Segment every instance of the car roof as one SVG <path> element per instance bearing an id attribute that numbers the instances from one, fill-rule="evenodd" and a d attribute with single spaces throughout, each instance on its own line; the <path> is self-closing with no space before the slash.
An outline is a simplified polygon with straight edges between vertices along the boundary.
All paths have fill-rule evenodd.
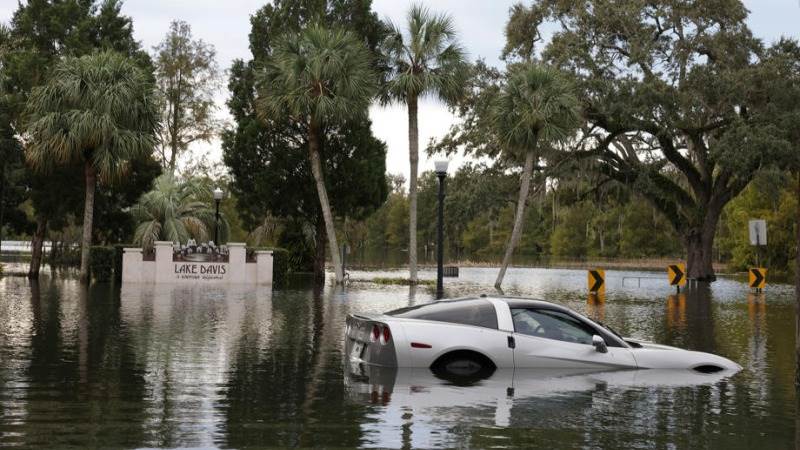
<path id="1" fill-rule="evenodd" d="M 534 307 L 555 309 L 563 311 L 571 311 L 569 308 L 550 302 L 538 299 L 511 296 L 487 295 L 482 295 L 478 297 L 466 297 L 453 299 L 440 300 L 432 303 L 455 303 L 463 301 L 480 300 L 480 299 L 489 300 L 498 300 L 506 303 L 513 308 L 529 308 Z"/>

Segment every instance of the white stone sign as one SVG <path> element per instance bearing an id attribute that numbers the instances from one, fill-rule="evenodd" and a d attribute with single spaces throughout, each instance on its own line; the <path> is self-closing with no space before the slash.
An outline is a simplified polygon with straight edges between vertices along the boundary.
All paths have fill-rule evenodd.
<path id="1" fill-rule="evenodd" d="M 155 260 L 144 260 L 142 248 L 125 248 L 123 256 L 123 283 L 191 283 L 272 285 L 273 256 L 271 251 L 255 251 L 255 261 L 247 262 L 245 243 L 228 243 L 228 261 L 185 261 L 174 255 L 172 242 L 159 241 L 155 243 Z"/>

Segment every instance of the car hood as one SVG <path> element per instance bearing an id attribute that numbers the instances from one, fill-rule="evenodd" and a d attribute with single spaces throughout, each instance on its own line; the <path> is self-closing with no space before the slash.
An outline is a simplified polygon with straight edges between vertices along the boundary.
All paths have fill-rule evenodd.
<path id="1" fill-rule="evenodd" d="M 699 371 L 709 371 L 720 370 L 737 372 L 742 369 L 740 365 L 724 357 L 704 352 L 686 350 L 678 348 L 629 338 L 625 338 L 625 341 L 634 344 L 631 350 L 639 368 L 646 369 L 691 369 Z"/>

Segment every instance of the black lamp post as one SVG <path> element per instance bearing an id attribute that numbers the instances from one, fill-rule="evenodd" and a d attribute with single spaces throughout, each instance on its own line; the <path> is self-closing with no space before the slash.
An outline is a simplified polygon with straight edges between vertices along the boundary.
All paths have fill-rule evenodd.
<path id="1" fill-rule="evenodd" d="M 219 245 L 218 241 L 219 225 L 219 217 L 220 219 L 219 210 L 219 206 L 224 194 L 223 190 L 218 187 L 213 191 L 213 197 L 216 204 L 215 221 L 214 244 Z"/>
<path id="2" fill-rule="evenodd" d="M 443 286 L 443 265 L 444 233 L 443 226 L 444 218 L 445 178 L 446 178 L 449 161 L 435 161 L 435 171 L 439 181 L 438 200 L 437 247 L 437 277 L 436 298 L 440 299 L 444 297 Z"/>

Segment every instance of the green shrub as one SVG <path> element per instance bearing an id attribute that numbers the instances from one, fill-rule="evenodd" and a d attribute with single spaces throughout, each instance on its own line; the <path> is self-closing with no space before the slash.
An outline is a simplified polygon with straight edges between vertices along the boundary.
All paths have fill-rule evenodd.
<path id="1" fill-rule="evenodd" d="M 290 254 L 288 250 L 281 248 L 257 247 L 248 247 L 246 251 L 247 253 L 247 260 L 254 261 L 256 251 L 273 251 L 273 287 L 278 288 L 284 287 L 287 281 L 287 277 L 290 271 Z"/>
<path id="2" fill-rule="evenodd" d="M 93 278 L 97 281 L 106 282 L 111 280 L 114 267 L 114 257 L 115 251 L 114 247 L 106 246 L 92 246 L 90 249 L 90 272 Z"/>
<path id="3" fill-rule="evenodd" d="M 402 278 L 377 277 L 370 280 L 374 283 L 384 285 L 398 285 L 409 286 L 413 284 L 410 279 Z M 426 286 L 436 286 L 436 280 L 427 280 L 421 279 L 416 282 L 416 284 Z"/>
<path id="4" fill-rule="evenodd" d="M 137 246 L 133 244 L 117 244 L 113 246 L 114 250 L 113 263 L 114 280 L 121 283 L 123 270 L 122 267 L 124 248 L 132 248 Z"/>
<path id="5" fill-rule="evenodd" d="M 56 242 L 46 254 L 46 259 L 48 263 L 54 266 L 65 267 L 79 267 L 81 262 L 81 246 L 70 243 L 60 242 Z"/>

